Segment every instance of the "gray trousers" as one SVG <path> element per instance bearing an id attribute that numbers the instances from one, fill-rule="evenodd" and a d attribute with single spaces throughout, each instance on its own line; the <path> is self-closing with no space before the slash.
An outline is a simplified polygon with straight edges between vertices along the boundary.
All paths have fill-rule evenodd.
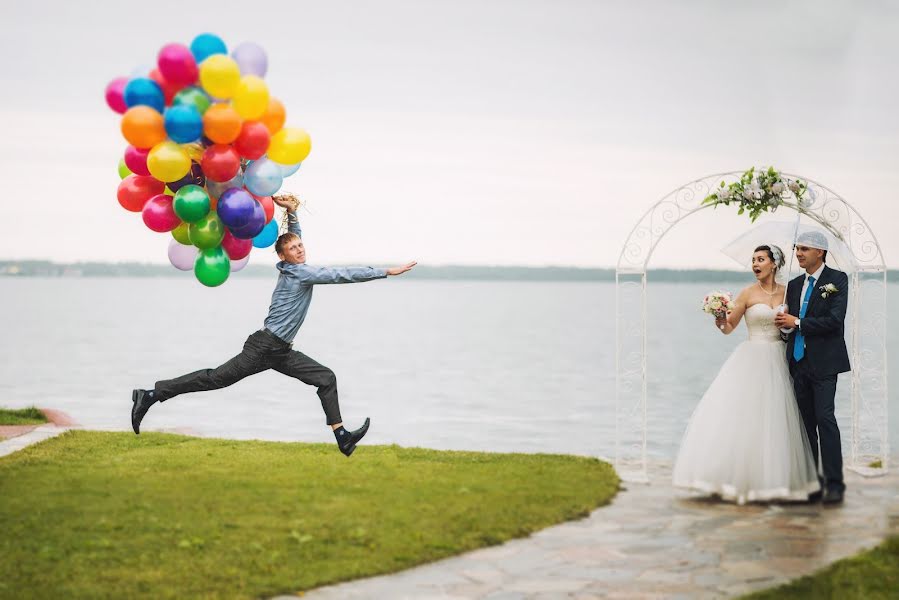
<path id="1" fill-rule="evenodd" d="M 291 346 L 264 328 L 252 334 L 247 339 L 241 353 L 215 369 L 203 369 L 172 379 L 155 382 L 154 392 L 160 402 L 185 393 L 219 389 L 229 386 L 253 374 L 272 369 L 318 388 L 318 394 L 329 425 L 342 422 L 339 408 L 336 377 L 331 370 L 298 351 L 292 350 Z"/>

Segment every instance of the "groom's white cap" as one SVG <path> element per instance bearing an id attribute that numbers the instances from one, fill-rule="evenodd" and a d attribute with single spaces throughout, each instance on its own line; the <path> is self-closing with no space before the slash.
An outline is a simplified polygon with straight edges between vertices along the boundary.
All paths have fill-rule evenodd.
<path id="1" fill-rule="evenodd" d="M 828 242 L 826 237 L 821 232 L 815 231 L 805 231 L 797 239 L 795 245 L 800 246 L 800 245 L 823 250 L 828 250 Z"/>

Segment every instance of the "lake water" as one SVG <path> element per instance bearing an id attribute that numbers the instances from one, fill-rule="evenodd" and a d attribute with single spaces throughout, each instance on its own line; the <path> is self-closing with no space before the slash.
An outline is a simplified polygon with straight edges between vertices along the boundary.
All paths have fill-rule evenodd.
<path id="1" fill-rule="evenodd" d="M 342 411 L 347 427 L 357 427 L 367 415 L 373 420 L 367 442 L 438 448 L 614 455 L 615 359 L 614 283 L 434 281 L 395 278 L 365 284 L 319 287 L 294 347 L 333 369 L 337 373 Z M 246 337 L 263 325 L 274 280 L 235 278 L 219 288 L 207 289 L 188 278 L 0 278 L 0 322 L 4 336 L 0 360 L 0 406 L 18 407 L 34 405 L 62 409 L 87 428 L 130 429 L 130 390 L 201 368 L 216 366 L 239 352 Z M 709 316 L 698 311 L 699 300 L 714 284 L 650 284 L 650 450 L 654 455 L 673 457 L 691 411 L 732 348 L 746 337 L 745 330 L 726 337 L 715 332 Z M 144 429 L 187 430 L 201 435 L 293 441 L 332 442 L 315 389 L 269 371 L 222 390 L 182 396 L 152 408 L 144 422 Z M 889 372 L 895 375 L 899 352 L 897 319 L 888 319 Z M 892 394 L 891 448 L 899 448 L 899 407 Z M 899 308 L 899 285 L 889 284 L 889 314 Z"/>

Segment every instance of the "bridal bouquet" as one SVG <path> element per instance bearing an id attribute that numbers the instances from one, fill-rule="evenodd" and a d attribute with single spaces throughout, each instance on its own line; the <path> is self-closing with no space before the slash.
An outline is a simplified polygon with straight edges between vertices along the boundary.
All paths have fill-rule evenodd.
<path id="1" fill-rule="evenodd" d="M 714 291 L 706 295 L 703 302 L 702 309 L 705 313 L 711 314 L 718 318 L 724 318 L 728 311 L 732 310 L 734 305 L 731 293 L 722 291 Z"/>

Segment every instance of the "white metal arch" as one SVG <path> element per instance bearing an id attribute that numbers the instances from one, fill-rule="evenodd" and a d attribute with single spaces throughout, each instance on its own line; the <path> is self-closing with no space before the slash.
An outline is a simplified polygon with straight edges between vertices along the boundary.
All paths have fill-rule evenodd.
<path id="1" fill-rule="evenodd" d="M 858 264 L 858 270 L 851 275 L 847 334 L 852 368 L 850 383 L 850 424 L 843 424 L 844 452 L 848 468 L 870 476 L 887 473 L 889 464 L 886 329 L 886 267 L 879 244 L 864 218 L 834 191 L 806 177 L 784 173 L 785 178 L 805 180 L 809 190 L 800 203 L 792 196 L 780 205 L 814 220 L 847 244 Z M 647 433 L 647 270 L 656 246 L 674 225 L 697 211 L 712 207 L 701 202 L 724 181 L 726 185 L 740 179 L 742 172 L 729 172 L 706 176 L 673 190 L 649 209 L 631 231 L 621 251 L 616 271 L 616 468 L 623 480 L 648 481 Z"/>

